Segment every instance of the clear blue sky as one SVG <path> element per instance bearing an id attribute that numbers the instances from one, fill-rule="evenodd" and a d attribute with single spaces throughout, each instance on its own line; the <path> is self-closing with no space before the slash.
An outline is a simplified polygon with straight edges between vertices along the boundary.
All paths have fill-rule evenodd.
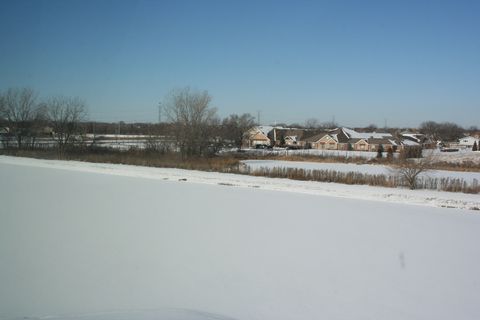
<path id="1" fill-rule="evenodd" d="M 249 112 L 255 115 L 260 109 L 262 122 L 302 122 L 312 116 L 322 121 L 334 119 L 342 125 L 357 126 L 374 123 L 382 127 L 386 118 L 390 126 L 417 126 L 422 120 L 453 121 L 464 126 L 480 125 L 480 1 L 199 1 L 76 1 L 60 0 L 9 1 L 1 0 L 0 8 L 0 89 L 28 86 L 37 90 L 43 97 L 60 94 L 81 97 L 87 101 L 91 120 L 157 121 L 157 104 L 171 89 L 186 86 L 209 91 L 220 115 Z"/>

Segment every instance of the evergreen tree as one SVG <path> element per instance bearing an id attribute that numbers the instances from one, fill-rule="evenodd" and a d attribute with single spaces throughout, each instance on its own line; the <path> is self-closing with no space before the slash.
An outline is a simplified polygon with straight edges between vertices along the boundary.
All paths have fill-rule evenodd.
<path id="1" fill-rule="evenodd" d="M 478 146 L 476 141 L 475 140 L 472 148 L 472 151 L 478 151 Z"/>
<path id="2" fill-rule="evenodd" d="M 383 145 L 379 145 L 377 152 L 377 158 L 382 158 L 383 156 L 383 154 L 384 150 Z"/>

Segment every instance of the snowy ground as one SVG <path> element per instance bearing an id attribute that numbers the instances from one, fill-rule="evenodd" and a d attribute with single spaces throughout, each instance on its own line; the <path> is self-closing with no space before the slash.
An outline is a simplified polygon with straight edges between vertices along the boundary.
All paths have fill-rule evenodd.
<path id="1" fill-rule="evenodd" d="M 167 319 L 173 320 L 228 319 L 268 320 L 304 319 L 480 319 L 480 216 L 474 211 L 423 206 L 395 203 L 323 196 L 309 183 L 289 184 L 282 180 L 159 169 L 0 157 L 0 319 L 127 320 Z M 237 187 L 227 184 L 236 181 L 246 187 Z M 334 189 L 339 186 L 316 183 Z"/>
<path id="2" fill-rule="evenodd" d="M 132 135 L 127 135 L 119 134 L 121 135 L 111 134 L 99 135 L 87 134 L 80 140 L 83 145 L 89 146 L 94 145 L 97 147 L 121 150 L 140 149 L 144 149 L 148 145 L 157 144 L 165 146 L 173 146 L 172 140 L 169 140 L 168 137 L 162 136 Z M 35 141 L 35 146 L 39 148 L 55 148 L 58 142 L 51 138 L 37 138 Z M 17 141 L 13 138 L 6 140 L 0 140 L 0 150 L 6 145 L 13 147 L 17 145 Z"/>
<path id="3" fill-rule="evenodd" d="M 480 208 L 480 196 L 468 194 L 422 190 L 413 190 L 376 187 L 357 185 L 348 185 L 332 183 L 324 183 L 309 181 L 297 181 L 286 179 L 276 179 L 233 174 L 227 174 L 189 170 L 161 168 L 153 168 L 137 166 L 107 164 L 103 163 L 90 163 L 74 161 L 40 160 L 36 159 L 0 156 L 0 165 L 5 164 L 21 166 L 29 166 L 85 172 L 144 178 L 167 181 L 184 181 L 202 184 L 209 184 L 243 188 L 249 188 L 276 191 L 283 191 L 324 196 L 399 203 L 406 203 L 419 205 L 467 209 Z"/>
<path id="4" fill-rule="evenodd" d="M 243 151 L 252 154 L 263 156 L 270 155 L 289 156 L 296 155 L 300 156 L 304 155 L 309 156 L 330 157 L 347 158 L 358 158 L 371 159 L 376 158 L 377 154 L 376 152 L 358 151 L 332 150 L 305 149 L 291 150 L 284 148 L 262 149 L 252 149 L 244 148 Z M 229 151 L 235 152 L 236 148 Z M 398 157 L 398 153 L 393 155 Z"/>
<path id="5" fill-rule="evenodd" d="M 347 163 L 324 163 L 314 162 L 292 161 L 268 160 L 247 160 L 242 162 L 244 163 L 253 170 L 257 170 L 261 168 L 266 168 L 271 169 L 276 167 L 279 168 L 301 168 L 307 170 L 332 170 L 342 172 L 359 172 L 365 174 L 379 174 L 390 175 L 395 174 L 391 167 L 383 165 L 355 164 Z M 431 170 L 421 175 L 426 177 L 439 178 L 462 179 L 470 184 L 475 180 L 480 181 L 480 172 L 467 172 L 439 170 Z"/>
<path id="6" fill-rule="evenodd" d="M 433 155 L 436 161 L 442 161 L 453 163 L 472 162 L 476 164 L 480 165 L 480 151 L 473 152 L 469 149 L 462 149 L 457 152 L 442 152 L 439 150 L 434 150 L 432 151 L 428 150 L 424 150 L 424 154 L 429 155 Z"/>
<path id="7" fill-rule="evenodd" d="M 373 159 L 377 157 L 377 152 L 355 151 L 333 150 L 299 149 L 301 150 L 289 150 L 282 148 L 274 148 L 273 150 L 267 149 L 244 149 L 245 152 L 258 155 L 280 155 L 284 156 L 295 155 L 303 155 L 327 157 L 350 158 L 358 158 Z M 458 163 L 467 162 L 472 162 L 480 165 L 480 151 L 473 152 L 469 149 L 463 149 L 457 152 L 442 152 L 439 150 L 435 150 L 425 149 L 422 153 L 426 156 L 433 156 L 435 161 L 442 162 Z M 399 153 L 395 153 L 393 156 L 398 157 Z M 237 151 L 236 149 L 232 149 L 231 152 Z M 386 151 L 383 155 L 386 156 Z"/>

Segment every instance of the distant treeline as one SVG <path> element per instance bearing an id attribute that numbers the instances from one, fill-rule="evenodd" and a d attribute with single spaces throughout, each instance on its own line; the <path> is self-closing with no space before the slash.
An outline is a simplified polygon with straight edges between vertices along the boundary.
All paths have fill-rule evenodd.
<path id="1" fill-rule="evenodd" d="M 200 92 L 191 90 L 188 87 L 171 91 L 162 104 L 166 122 L 160 123 L 127 123 L 122 121 L 112 123 L 89 120 L 85 102 L 77 97 L 56 96 L 43 99 L 31 88 L 11 88 L 0 92 L 0 135 L 16 142 L 12 145 L 18 148 L 35 146 L 36 139 L 40 137 L 49 137 L 53 139 L 60 150 L 78 142 L 81 135 L 86 134 L 104 135 L 115 134 L 169 136 L 176 144 L 176 149 L 185 157 L 209 155 L 223 147 L 234 147 L 241 148 L 245 132 L 257 123 L 255 117 L 247 113 L 239 115 L 233 114 L 223 119 L 217 115 L 217 110 L 211 106 L 212 97 L 206 91 Z M 439 123 L 432 121 L 425 121 L 417 128 L 380 128 L 395 135 L 402 131 L 409 130 L 422 133 L 434 140 L 453 141 L 463 136 L 467 130 L 454 123 L 448 122 Z M 311 118 L 303 124 L 278 124 L 279 126 L 312 129 L 333 128 L 339 125 L 333 122 L 324 122 Z M 372 124 L 364 128 L 354 128 L 359 131 L 370 131 L 380 130 Z M 473 132 L 478 130 L 475 126 L 468 129 Z"/>

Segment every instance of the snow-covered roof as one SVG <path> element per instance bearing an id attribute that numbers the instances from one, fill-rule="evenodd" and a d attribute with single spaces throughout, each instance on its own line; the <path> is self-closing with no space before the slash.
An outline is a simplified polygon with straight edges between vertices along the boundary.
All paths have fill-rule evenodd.
<path id="1" fill-rule="evenodd" d="M 398 145 L 396 141 L 392 139 L 388 139 L 388 140 L 392 146 L 397 146 Z"/>
<path id="2" fill-rule="evenodd" d="M 407 132 L 400 133 L 403 137 L 410 138 L 416 141 L 417 142 L 421 142 L 421 138 L 425 136 L 423 134 Z"/>
<path id="3" fill-rule="evenodd" d="M 409 146 L 418 146 L 421 145 L 417 142 L 410 140 L 406 139 L 403 139 L 402 141 L 402 145 Z"/>
<path id="4" fill-rule="evenodd" d="M 393 136 L 389 133 L 385 133 L 369 132 L 363 132 L 361 133 L 349 128 L 343 127 L 342 130 L 346 136 L 352 139 L 364 139 L 375 138 L 379 139 L 386 138 L 390 138 Z"/>
<path id="5" fill-rule="evenodd" d="M 268 135 L 268 133 L 272 130 L 273 130 L 274 127 L 272 126 L 259 126 L 257 127 L 259 131 L 263 133 L 264 135 Z"/>

